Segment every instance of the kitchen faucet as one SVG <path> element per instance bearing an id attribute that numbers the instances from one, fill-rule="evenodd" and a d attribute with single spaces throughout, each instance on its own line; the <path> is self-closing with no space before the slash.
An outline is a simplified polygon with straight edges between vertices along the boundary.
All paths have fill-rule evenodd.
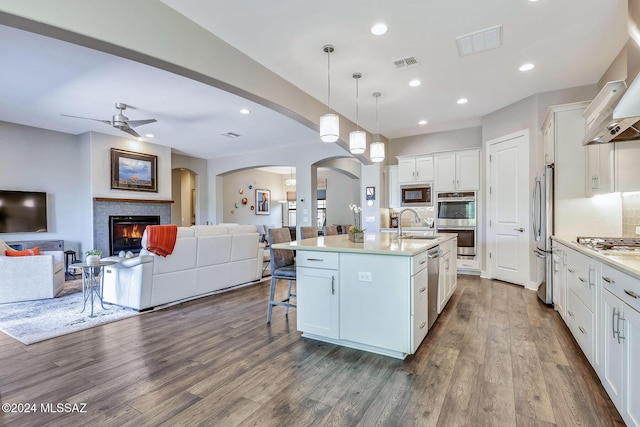
<path id="1" fill-rule="evenodd" d="M 398 233 L 397 235 L 399 239 L 402 238 L 402 231 L 401 218 L 403 213 L 407 211 L 413 212 L 415 220 L 416 223 L 420 223 L 420 218 L 418 212 L 412 208 L 405 208 L 400 211 L 398 215 Z"/>

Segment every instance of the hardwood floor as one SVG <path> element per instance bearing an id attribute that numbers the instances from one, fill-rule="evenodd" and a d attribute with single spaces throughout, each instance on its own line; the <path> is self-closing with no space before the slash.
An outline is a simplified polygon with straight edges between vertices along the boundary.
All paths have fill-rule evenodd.
<path id="1" fill-rule="evenodd" d="M 28 346 L 0 333 L 0 400 L 3 404 L 36 403 L 37 413 L 0 413 L 0 425 L 14 426 L 103 426 L 251 426 L 256 425 L 289 426 L 464 426 L 607 426 L 624 424 L 597 377 L 557 313 L 539 302 L 535 293 L 510 284 L 459 275 L 459 287 L 416 354 L 403 361 L 301 338 L 295 327 L 295 309 L 286 320 L 283 308 L 275 308 L 271 326 L 266 325 L 269 282 L 189 302 Z M 87 404 L 83 413 L 41 413 L 41 403 Z"/>

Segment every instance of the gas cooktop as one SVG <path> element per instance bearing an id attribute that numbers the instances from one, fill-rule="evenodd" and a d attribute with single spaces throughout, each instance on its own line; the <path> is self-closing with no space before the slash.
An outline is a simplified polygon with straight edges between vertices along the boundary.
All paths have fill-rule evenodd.
<path id="1" fill-rule="evenodd" d="M 640 255 L 640 238 L 605 237 L 577 237 L 577 243 L 599 252 L 612 254 L 619 253 L 636 253 Z"/>

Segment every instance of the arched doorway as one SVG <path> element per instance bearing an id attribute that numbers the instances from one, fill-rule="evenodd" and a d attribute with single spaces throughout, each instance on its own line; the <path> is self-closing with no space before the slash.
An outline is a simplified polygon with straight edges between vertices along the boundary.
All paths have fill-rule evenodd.
<path id="1" fill-rule="evenodd" d="M 172 170 L 172 198 L 174 202 L 171 208 L 171 212 L 172 224 L 188 227 L 196 224 L 196 174 L 190 170 L 182 168 L 177 168 Z"/>

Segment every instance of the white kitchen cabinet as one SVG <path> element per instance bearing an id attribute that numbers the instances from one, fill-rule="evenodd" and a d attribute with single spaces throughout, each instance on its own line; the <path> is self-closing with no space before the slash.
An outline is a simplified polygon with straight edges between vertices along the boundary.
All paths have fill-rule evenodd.
<path id="1" fill-rule="evenodd" d="M 555 118 L 554 114 L 550 114 L 547 119 L 543 128 L 544 157 L 545 164 L 551 164 L 555 162 Z"/>
<path id="2" fill-rule="evenodd" d="M 549 108 L 542 128 L 543 134 L 547 134 L 544 139 L 545 145 L 545 157 L 552 159 L 555 164 L 554 188 L 555 192 L 555 200 L 584 198 L 586 186 L 586 151 L 582 143 L 585 133 L 585 119 L 582 114 L 589 103 L 582 102 L 553 107 Z M 564 224 L 555 224 L 560 225 L 561 229 Z"/>
<path id="3" fill-rule="evenodd" d="M 303 251 L 297 251 L 296 258 L 297 263 L 296 282 L 297 303 L 298 307 L 297 316 L 297 329 L 301 331 L 320 335 L 331 338 L 339 338 L 339 287 L 338 254 Z"/>
<path id="4" fill-rule="evenodd" d="M 615 144 L 599 144 L 586 146 L 587 156 L 586 194 L 587 198 L 595 195 L 606 194 L 614 192 L 614 148 Z"/>
<path id="5" fill-rule="evenodd" d="M 638 165 L 640 165 L 640 142 L 622 142 L 608 145 L 615 145 L 615 191 L 620 192 L 635 192 L 640 191 L 640 173 L 638 173 Z"/>
<path id="6" fill-rule="evenodd" d="M 602 363 L 599 372 L 602 383 L 627 425 L 640 426 L 640 366 L 638 362 L 640 358 L 640 304 L 640 280 L 630 276 L 603 263 L 602 272 L 601 311 L 602 315 L 600 349 Z"/>
<path id="7" fill-rule="evenodd" d="M 566 249 L 561 245 L 554 243 L 553 254 L 553 301 L 555 310 L 559 313 L 562 318 L 566 320 Z"/>
<path id="8" fill-rule="evenodd" d="M 434 155 L 434 185 L 437 191 L 461 191 L 465 190 L 474 191 L 479 189 L 479 150 L 463 150 L 461 151 L 438 153 Z"/>
<path id="9" fill-rule="evenodd" d="M 573 249 L 566 248 L 567 261 L 566 268 L 567 272 L 566 277 L 567 288 L 566 293 L 566 323 L 589 361 L 598 372 L 600 361 L 600 354 L 596 351 L 597 335 L 596 323 L 597 319 L 597 307 L 596 303 L 599 290 L 599 273 L 602 267 L 599 262 Z"/>
<path id="10" fill-rule="evenodd" d="M 433 156 L 429 155 L 424 156 L 398 157 L 398 169 L 399 183 L 402 184 L 421 183 L 434 181 L 434 175 Z"/>
<path id="11" fill-rule="evenodd" d="M 385 176 L 385 184 L 386 188 L 385 199 L 385 206 L 389 208 L 399 208 L 401 204 L 401 196 L 399 180 L 399 167 L 396 165 L 392 165 L 390 166 L 386 166 L 384 170 Z"/>
<path id="12" fill-rule="evenodd" d="M 453 294 L 457 286 L 457 238 L 440 245 L 442 254 L 439 260 L 439 275 L 438 298 L 438 313 L 441 313 Z"/>

